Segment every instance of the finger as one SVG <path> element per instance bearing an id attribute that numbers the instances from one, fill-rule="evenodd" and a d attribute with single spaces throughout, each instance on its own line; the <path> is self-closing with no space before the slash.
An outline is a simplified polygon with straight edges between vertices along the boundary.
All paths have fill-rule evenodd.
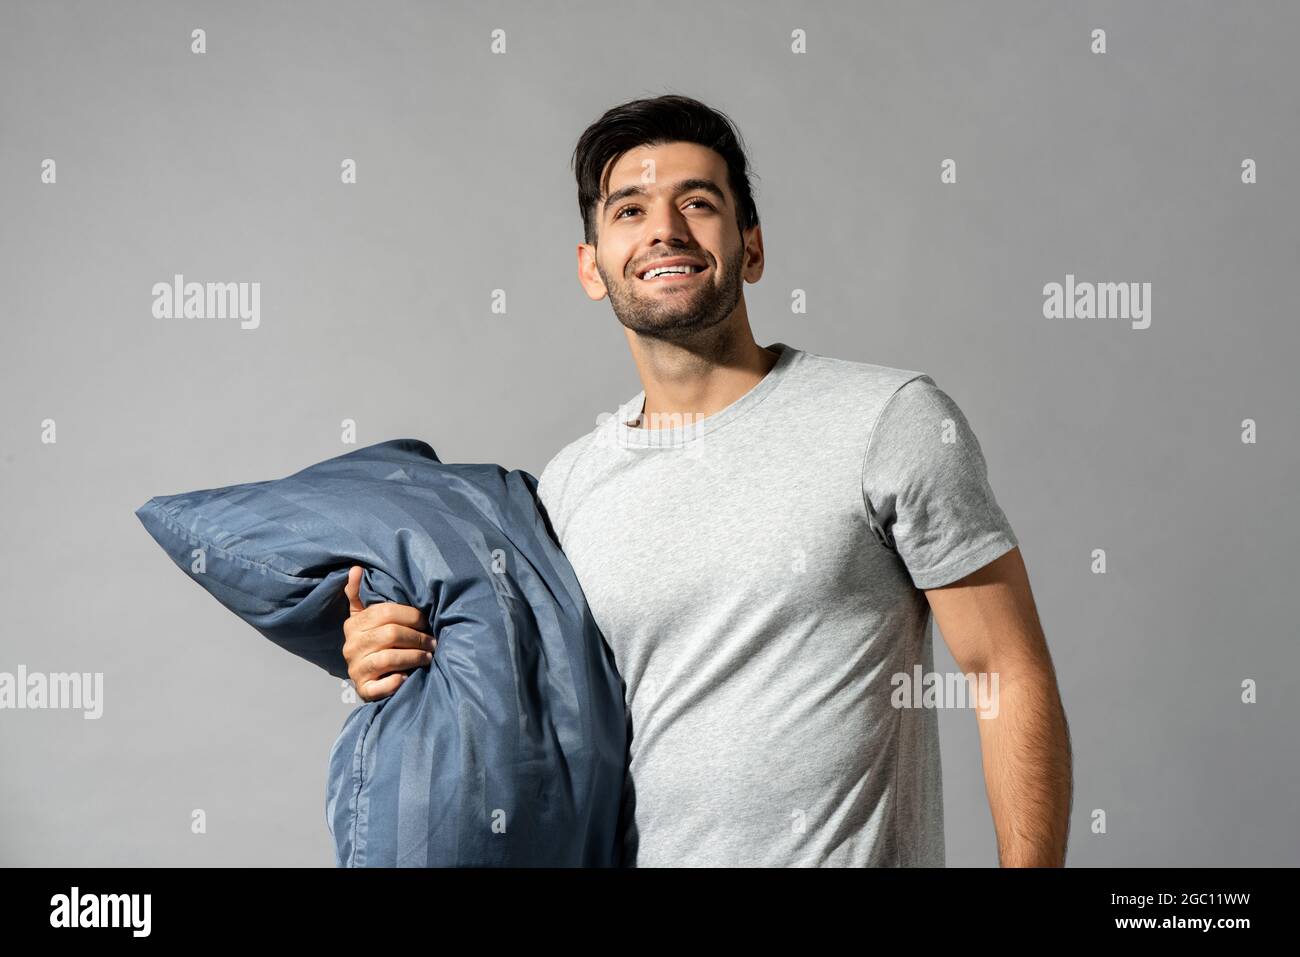
<path id="1" fill-rule="evenodd" d="M 355 614 L 364 610 L 359 593 L 362 571 L 361 566 L 353 566 L 349 569 L 349 573 L 344 591 L 349 603 L 349 614 Z"/>
<path id="2" fill-rule="evenodd" d="M 420 650 L 390 650 L 378 651 L 367 657 L 368 673 L 378 677 L 391 672 L 409 670 L 426 666 L 432 661 L 433 653 Z"/>
<path id="3" fill-rule="evenodd" d="M 395 671 L 409 671 L 419 667 L 426 667 L 432 661 L 432 651 L 417 649 L 381 649 L 374 652 L 362 654 L 355 657 L 355 666 L 349 672 L 355 684 L 359 686 L 370 680 L 380 679 Z"/>
<path id="4" fill-rule="evenodd" d="M 345 657 L 349 660 L 356 657 L 364 657 L 388 649 L 396 648 L 425 650 L 432 651 L 436 644 L 434 636 L 422 631 L 395 624 L 385 624 L 375 628 L 353 629 L 345 644 Z M 348 619 L 353 622 L 361 619 Z"/>
<path id="5" fill-rule="evenodd" d="M 406 678 L 406 674 L 398 673 L 384 678 L 365 682 L 358 691 L 359 696 L 366 701 L 378 700 L 392 695 Z"/>
<path id="6" fill-rule="evenodd" d="M 391 648 L 409 648 L 431 650 L 436 643 L 436 638 L 424 631 L 390 623 L 368 630 L 362 638 L 364 650 L 369 653 Z"/>
<path id="7" fill-rule="evenodd" d="M 412 606 L 391 602 L 380 602 L 372 604 L 365 609 L 367 613 L 366 626 L 371 629 L 389 623 L 396 624 L 419 630 L 428 630 L 428 623 L 420 610 Z"/>

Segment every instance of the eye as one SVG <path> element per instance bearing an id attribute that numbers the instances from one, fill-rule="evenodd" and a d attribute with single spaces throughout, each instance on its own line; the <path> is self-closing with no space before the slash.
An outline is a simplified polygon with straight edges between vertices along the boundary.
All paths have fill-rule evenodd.
<path id="1" fill-rule="evenodd" d="M 696 198 L 686 203 L 688 207 L 697 204 L 701 205 L 708 209 L 713 209 L 712 204 L 701 198 Z M 628 205 L 620 209 L 616 214 L 614 218 L 617 220 L 623 218 L 623 214 L 631 210 L 638 210 L 639 212 L 640 207 L 633 205 Z"/>

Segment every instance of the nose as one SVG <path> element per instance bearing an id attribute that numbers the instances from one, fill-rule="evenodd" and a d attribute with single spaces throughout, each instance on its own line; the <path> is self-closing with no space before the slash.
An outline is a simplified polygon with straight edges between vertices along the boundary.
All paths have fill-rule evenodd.
<path id="1" fill-rule="evenodd" d="M 649 239 L 666 243 L 684 243 L 689 241 L 690 233 L 687 219 L 673 202 L 657 203 L 648 215 Z"/>

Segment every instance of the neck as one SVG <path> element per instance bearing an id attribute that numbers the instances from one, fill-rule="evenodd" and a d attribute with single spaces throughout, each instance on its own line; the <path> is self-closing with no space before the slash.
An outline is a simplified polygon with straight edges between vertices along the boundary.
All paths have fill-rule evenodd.
<path id="1" fill-rule="evenodd" d="M 625 329 L 645 394 L 645 403 L 642 426 L 654 427 L 654 417 L 707 416 L 726 408 L 756 386 L 777 362 L 778 354 L 758 346 L 746 320 L 742 315 L 737 323 L 724 322 L 688 340 L 671 341 L 639 336 Z"/>

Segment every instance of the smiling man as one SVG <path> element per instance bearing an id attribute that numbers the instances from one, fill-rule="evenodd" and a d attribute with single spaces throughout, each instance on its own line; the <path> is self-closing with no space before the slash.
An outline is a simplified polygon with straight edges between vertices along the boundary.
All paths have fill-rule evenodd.
<path id="1" fill-rule="evenodd" d="M 958 406 L 924 373 L 818 355 L 780 342 L 759 347 L 751 331 L 742 287 L 764 273 L 763 239 L 740 141 L 727 117 L 692 99 L 676 95 L 634 101 L 611 109 L 581 135 L 573 157 L 586 240 L 577 247 L 579 280 L 590 299 L 608 298 L 625 334 L 644 389 L 552 458 L 539 480 L 541 501 L 626 682 L 632 734 L 623 827 L 626 862 L 640 866 L 942 866 L 945 861 L 936 696 L 892 693 L 916 672 L 933 673 L 931 612 L 964 675 L 997 677 L 996 717 L 977 719 L 987 788 L 1002 865 L 1058 866 L 1064 862 L 1071 794 L 1071 760 L 1065 716 L 1016 538 L 990 487 L 980 445 Z M 417 659 L 374 634 L 383 613 L 349 622 L 349 670 L 364 700 L 390 694 Z"/>

